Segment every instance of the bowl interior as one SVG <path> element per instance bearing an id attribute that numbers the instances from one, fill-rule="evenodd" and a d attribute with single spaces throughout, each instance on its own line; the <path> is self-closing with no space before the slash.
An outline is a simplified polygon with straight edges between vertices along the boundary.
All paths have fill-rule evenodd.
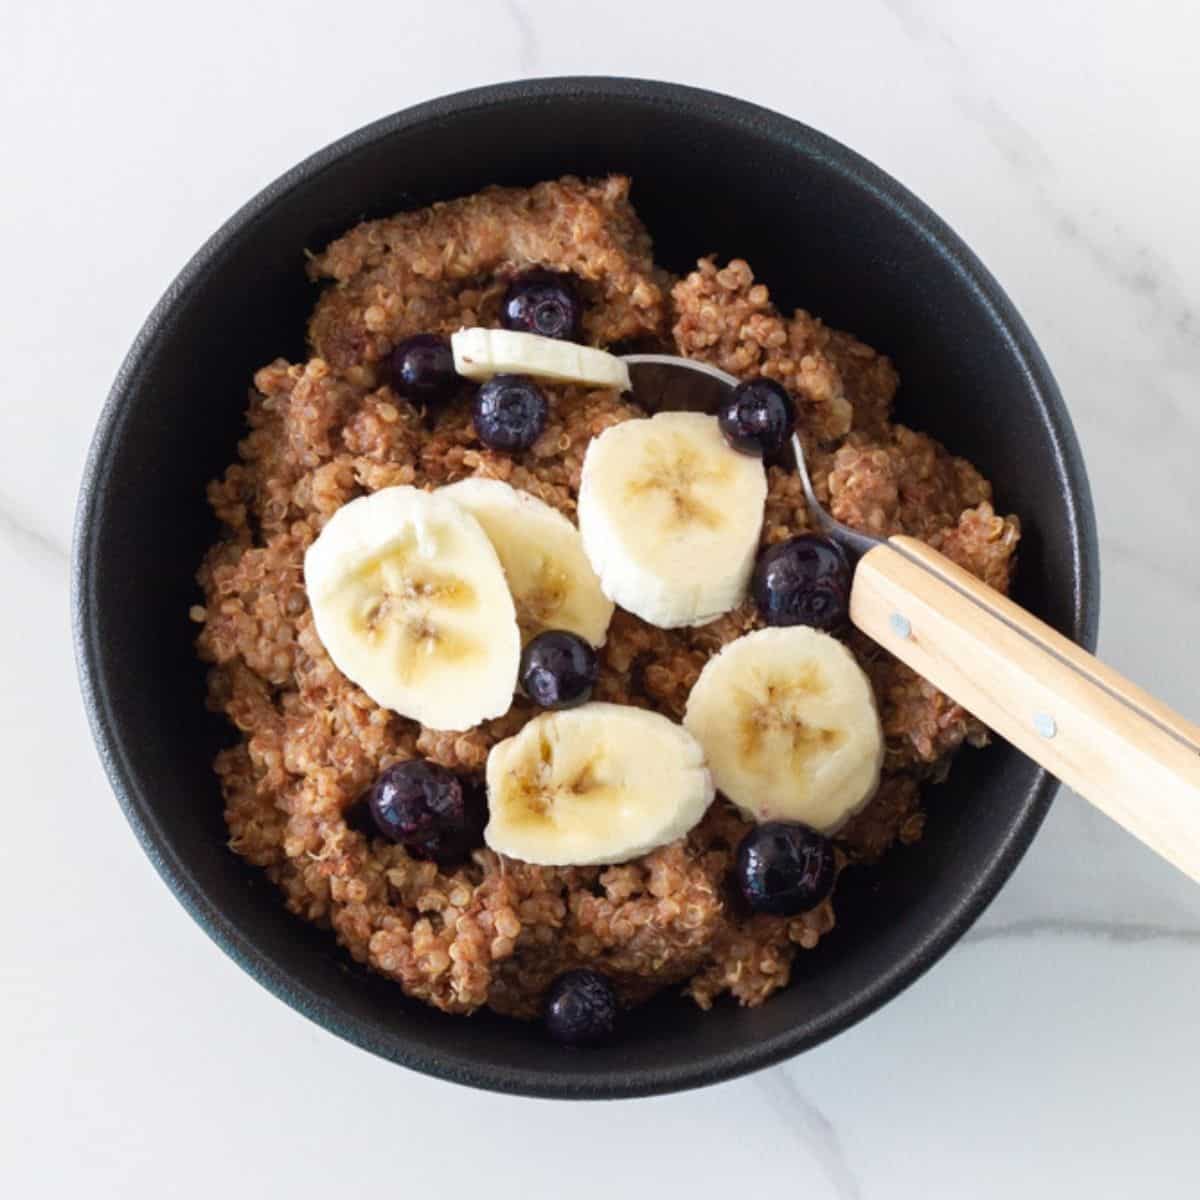
<path id="1" fill-rule="evenodd" d="M 122 370 L 96 440 L 80 507 L 76 557 L 76 623 L 82 675 L 101 751 L 127 813 L 160 871 L 208 931 L 255 976 L 313 1019 L 378 1053 L 443 1076 L 494 1088 L 550 1095 L 629 1095 L 689 1086 L 760 1066 L 825 1038 L 877 1006 L 932 962 L 979 912 L 1014 865 L 1050 801 L 1050 781 L 1006 744 L 960 756 L 947 783 L 927 792 L 931 816 L 926 839 L 871 870 L 847 873 L 836 933 L 797 961 L 793 986 L 759 1010 L 700 1013 L 687 1002 L 665 998 L 638 1016 L 618 1044 L 586 1055 L 565 1053 L 529 1027 L 480 1014 L 468 1020 L 441 1016 L 351 964 L 330 937 L 287 915 L 266 879 L 228 852 L 211 757 L 230 738 L 223 722 L 205 713 L 203 671 L 193 656 L 188 607 L 198 599 L 193 571 L 217 531 L 205 502 L 205 484 L 233 458 L 252 370 L 279 355 L 302 357 L 304 323 L 316 295 L 303 272 L 303 255 L 359 220 L 473 191 L 489 183 L 527 183 L 565 173 L 627 172 L 662 263 L 681 272 L 703 253 L 746 257 L 784 310 L 801 305 L 893 356 L 902 375 L 899 416 L 978 464 L 996 484 L 998 508 L 1019 513 L 1025 529 L 1016 598 L 1085 645 L 1094 641 L 1094 536 L 1086 484 L 1075 443 L 1045 364 L 997 286 L 947 229 L 899 186 L 843 148 L 793 122 L 728 99 L 668 86 L 597 79 L 509 85 L 436 102 L 378 123 L 309 160 L 249 204 L 192 261 L 152 315 Z"/>

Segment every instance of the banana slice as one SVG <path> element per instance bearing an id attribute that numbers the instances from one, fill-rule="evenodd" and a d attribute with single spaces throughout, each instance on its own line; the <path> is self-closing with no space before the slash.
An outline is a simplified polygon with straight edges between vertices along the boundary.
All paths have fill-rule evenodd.
<path id="1" fill-rule="evenodd" d="M 648 419 L 630 420 L 611 427 L 588 444 L 577 505 L 583 545 L 607 595 L 622 607 L 655 626 L 666 628 L 706 623 L 735 607 L 745 595 L 757 548 L 767 490 L 766 474 L 761 460 L 729 449 L 714 417 L 696 413 L 665 412 Z"/>
<path id="2" fill-rule="evenodd" d="M 460 330 L 450 336 L 456 373 L 474 380 L 485 380 L 500 373 L 516 373 L 555 381 L 630 391 L 632 386 L 627 365 L 622 359 L 605 351 L 575 343 L 523 332 L 473 327 Z"/>
<path id="3" fill-rule="evenodd" d="M 406 486 L 397 486 L 352 501 L 337 511 L 305 554 L 304 574 L 316 630 L 335 665 L 380 705 L 437 730 L 464 730 L 509 710 L 516 682 L 520 641 L 514 606 L 500 561 L 480 522 L 449 499 Z"/>
<path id="4" fill-rule="evenodd" d="M 499 853 L 541 865 L 584 865 L 623 862 L 685 835 L 702 817 L 715 795 L 700 745 L 686 730 L 661 715 L 634 707 L 596 702 L 573 709 L 547 713 L 527 723 L 518 734 L 492 747 L 486 770 L 490 820 L 484 834 L 487 844 Z"/>
<path id="5" fill-rule="evenodd" d="M 586 557 L 578 530 L 566 516 L 534 496 L 495 479 L 469 478 L 440 489 L 439 494 L 454 501 L 479 521 L 501 560 L 515 604 L 518 623 L 526 640 L 547 629 L 564 629 L 575 633 L 597 647 L 604 643 L 614 606 L 601 590 L 600 583 Z"/>
<path id="6" fill-rule="evenodd" d="M 757 630 L 730 643 L 706 664 L 689 696 L 684 724 L 703 746 L 718 789 L 756 821 L 781 820 L 801 822 L 823 832 L 834 831 L 870 799 L 877 785 L 884 752 L 883 736 L 869 681 L 846 646 L 827 634 L 804 626 Z"/>

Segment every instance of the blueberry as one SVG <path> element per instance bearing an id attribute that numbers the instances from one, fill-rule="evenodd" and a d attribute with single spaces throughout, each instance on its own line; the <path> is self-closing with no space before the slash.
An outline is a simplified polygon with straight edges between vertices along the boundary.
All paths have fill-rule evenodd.
<path id="1" fill-rule="evenodd" d="M 615 1026 L 617 1011 L 616 995 L 608 978 L 598 971 L 584 968 L 569 971 L 557 977 L 550 986 L 545 1000 L 544 1019 L 546 1030 L 554 1040 L 573 1045 L 595 1044 L 610 1036 Z"/>
<path id="2" fill-rule="evenodd" d="M 580 340 L 582 307 L 573 277 L 537 268 L 516 277 L 507 290 L 501 307 L 501 323 L 506 329 L 566 340 Z"/>
<path id="3" fill-rule="evenodd" d="M 718 414 L 719 426 L 727 442 L 735 449 L 743 453 L 764 457 L 780 452 L 791 433 L 794 422 L 794 405 L 786 389 L 775 380 L 761 377 L 738 385 L 720 407 Z"/>
<path id="4" fill-rule="evenodd" d="M 761 824 L 745 835 L 737 850 L 735 870 L 738 887 L 751 909 L 756 912 L 793 916 L 816 907 L 831 893 L 836 879 L 836 868 L 833 845 L 830 839 L 802 824 L 776 821 Z"/>
<path id="5" fill-rule="evenodd" d="M 451 398 L 462 381 L 455 371 L 452 351 L 448 339 L 432 334 L 419 334 L 404 340 L 393 349 L 390 360 L 392 385 L 397 393 L 416 403 L 435 403 Z"/>
<path id="6" fill-rule="evenodd" d="M 542 390 L 526 375 L 500 374 L 491 378 L 480 387 L 474 403 L 474 425 L 478 437 L 489 448 L 508 451 L 529 449 L 544 430 L 548 413 L 548 403 Z"/>
<path id="7" fill-rule="evenodd" d="M 559 709 L 575 706 L 589 700 L 598 676 L 599 665 L 596 653 L 589 643 L 574 633 L 550 629 L 534 637 L 524 649 L 520 660 L 519 681 L 526 695 L 542 708 Z"/>
<path id="8" fill-rule="evenodd" d="M 486 801 L 481 786 L 471 781 L 464 781 L 446 768 L 424 760 L 413 760 L 394 764 L 383 771 L 367 793 L 367 804 L 376 827 L 385 838 L 401 844 L 415 857 L 448 864 L 466 857 L 471 850 L 482 844 L 482 834 L 486 819 Z"/>
<path id="9" fill-rule="evenodd" d="M 807 625 L 825 631 L 837 631 L 847 624 L 852 568 L 849 559 L 838 544 L 820 535 L 802 534 L 768 548 L 760 554 L 752 576 L 751 590 L 760 614 L 769 626 Z"/>

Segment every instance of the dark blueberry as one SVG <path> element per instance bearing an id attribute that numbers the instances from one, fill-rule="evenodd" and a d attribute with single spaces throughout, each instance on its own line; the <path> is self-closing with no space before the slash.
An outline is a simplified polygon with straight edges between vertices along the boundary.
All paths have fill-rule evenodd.
<path id="1" fill-rule="evenodd" d="M 471 850 L 482 844 L 482 833 L 486 818 L 486 804 L 479 784 L 461 780 L 445 767 L 421 759 L 394 764 L 383 771 L 366 795 L 370 813 L 379 832 L 391 841 L 402 844 L 415 857 L 448 864 L 466 857 Z"/>
<path id="2" fill-rule="evenodd" d="M 762 824 L 751 830 L 740 843 L 736 857 L 736 880 L 743 897 L 753 911 L 792 917 L 816 907 L 831 893 L 836 879 L 836 869 L 833 845 L 830 839 L 802 824 L 777 821 Z"/>
<path id="3" fill-rule="evenodd" d="M 575 706 L 589 700 L 598 676 L 599 665 L 596 653 L 589 643 L 574 633 L 550 629 L 534 637 L 524 649 L 520 660 L 519 681 L 526 695 L 542 708 L 559 709 Z"/>
<path id="4" fill-rule="evenodd" d="M 491 378 L 479 388 L 474 405 L 474 425 L 478 437 L 489 448 L 508 451 L 528 449 L 544 431 L 548 413 L 548 403 L 542 390 L 527 375 L 501 374 Z"/>
<path id="5" fill-rule="evenodd" d="M 544 1010 L 544 1021 L 547 1032 L 556 1041 L 576 1045 L 596 1044 L 610 1036 L 615 1026 L 617 1011 L 617 1003 L 614 989 L 606 976 L 592 969 L 575 969 L 558 976 L 548 990 Z"/>
<path id="6" fill-rule="evenodd" d="M 504 297 L 501 312 L 501 323 L 506 329 L 566 340 L 580 340 L 582 307 L 573 277 L 537 268 L 513 279 Z"/>
<path id="7" fill-rule="evenodd" d="M 760 554 L 752 576 L 751 591 L 760 614 L 769 626 L 807 625 L 825 631 L 837 631 L 847 624 L 852 567 L 844 551 L 834 541 L 816 534 L 802 534 L 768 548 Z"/>
<path id="8" fill-rule="evenodd" d="M 420 334 L 400 342 L 393 350 L 390 358 L 392 386 L 397 393 L 416 403 L 437 403 L 450 398 L 458 389 L 462 381 L 455 371 L 452 351 L 448 339 L 432 334 Z"/>
<path id="9" fill-rule="evenodd" d="M 786 389 L 775 380 L 762 377 L 738 384 L 718 410 L 719 426 L 727 442 L 735 449 L 743 453 L 766 457 L 778 453 L 784 446 L 792 431 L 794 420 L 794 405 Z"/>

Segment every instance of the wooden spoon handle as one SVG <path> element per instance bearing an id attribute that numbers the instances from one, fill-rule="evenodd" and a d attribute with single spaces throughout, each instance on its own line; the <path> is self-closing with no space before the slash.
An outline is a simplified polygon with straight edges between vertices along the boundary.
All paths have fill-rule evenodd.
<path id="1" fill-rule="evenodd" d="M 914 539 L 898 537 L 867 552 L 857 565 L 850 601 L 850 619 L 861 630 L 1188 875 L 1200 882 L 1200 729 L 943 556 Z"/>

